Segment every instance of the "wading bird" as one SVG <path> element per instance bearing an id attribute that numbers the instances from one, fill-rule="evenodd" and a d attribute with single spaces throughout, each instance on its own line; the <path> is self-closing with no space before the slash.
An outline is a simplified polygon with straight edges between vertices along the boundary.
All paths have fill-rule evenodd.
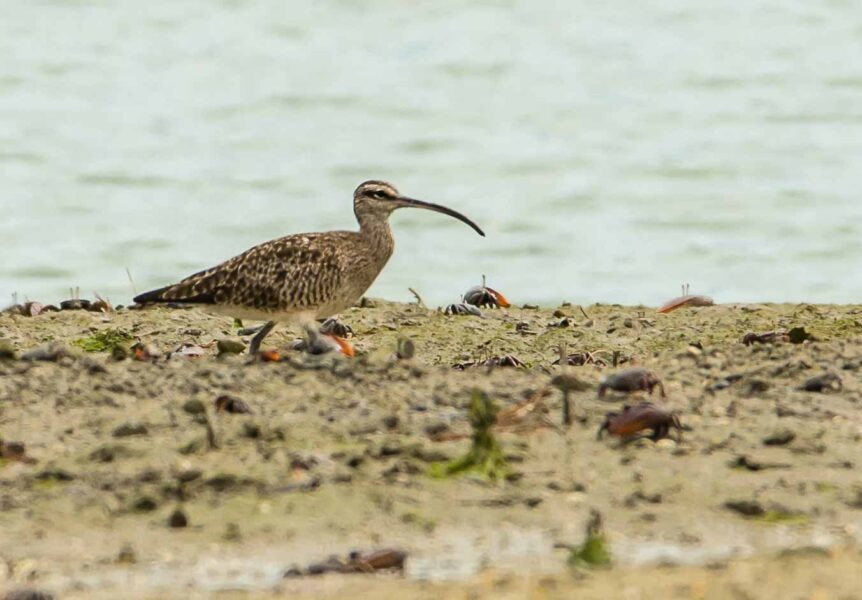
<path id="1" fill-rule="evenodd" d="M 464 215 L 447 207 L 402 196 L 393 185 L 372 179 L 361 184 L 355 189 L 353 201 L 354 213 L 359 225 L 359 231 L 334 231 L 290 235 L 258 245 L 214 267 L 189 276 L 178 283 L 141 294 L 134 299 L 136 303 L 178 303 L 199 305 L 209 311 L 242 319 L 261 320 L 267 322 L 252 339 L 249 352 L 256 355 L 262 341 L 272 330 L 277 322 L 293 322 L 307 327 L 316 321 L 336 315 L 355 304 L 375 280 L 393 253 L 394 241 L 387 218 L 398 208 L 420 208 L 445 214 L 464 222 L 481 235 L 485 235 L 481 228 Z"/>

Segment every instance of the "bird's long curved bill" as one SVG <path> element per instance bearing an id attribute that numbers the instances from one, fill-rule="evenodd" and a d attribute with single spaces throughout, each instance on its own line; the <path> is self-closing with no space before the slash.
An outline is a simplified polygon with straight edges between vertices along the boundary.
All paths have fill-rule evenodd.
<path id="1" fill-rule="evenodd" d="M 422 201 L 406 197 L 399 197 L 397 201 L 400 207 L 408 207 L 425 209 L 441 213 L 452 217 L 459 220 L 473 228 L 478 234 L 484 237 L 485 233 L 476 223 L 464 215 L 456 211 L 441 205 Z"/>

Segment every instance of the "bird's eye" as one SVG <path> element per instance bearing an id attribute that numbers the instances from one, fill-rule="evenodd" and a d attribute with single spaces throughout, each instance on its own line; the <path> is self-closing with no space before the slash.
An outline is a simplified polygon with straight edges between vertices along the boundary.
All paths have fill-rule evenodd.
<path id="1" fill-rule="evenodd" d="M 376 191 L 372 193 L 372 196 L 377 199 L 383 200 L 387 199 L 387 195 L 382 191 Z"/>

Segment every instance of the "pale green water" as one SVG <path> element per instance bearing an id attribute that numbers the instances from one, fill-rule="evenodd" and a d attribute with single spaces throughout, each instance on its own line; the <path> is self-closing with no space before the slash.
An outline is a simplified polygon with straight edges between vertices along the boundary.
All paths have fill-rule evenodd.
<path id="1" fill-rule="evenodd" d="M 0 0 L 0 305 L 14 293 L 45 301 L 61 299 L 71 285 L 127 303 L 131 294 L 124 268 L 132 271 L 138 290 L 171 282 L 267 239 L 292 232 L 354 227 L 350 201 L 354 185 L 368 178 L 388 178 L 409 195 L 450 205 L 476 219 L 490 234 L 483 240 L 462 224 L 436 214 L 403 211 L 393 218 L 399 249 L 371 293 L 405 301 L 412 285 L 432 304 L 452 301 L 483 274 L 517 302 L 604 301 L 658 303 L 676 294 L 683 281 L 721 301 L 780 300 L 857 303 L 862 297 L 862 9 L 858 2 L 611 0 L 603 3 L 534 1 L 271 1 L 27 2 Z"/>

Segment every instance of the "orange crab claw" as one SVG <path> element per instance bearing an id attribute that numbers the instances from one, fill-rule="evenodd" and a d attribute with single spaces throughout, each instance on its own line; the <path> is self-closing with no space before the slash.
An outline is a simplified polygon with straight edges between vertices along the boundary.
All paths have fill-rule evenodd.
<path id="1" fill-rule="evenodd" d="M 260 359 L 264 362 L 279 362 L 281 359 L 279 352 L 275 350 L 267 350 L 259 352 Z"/>
<path id="2" fill-rule="evenodd" d="M 489 287 L 485 287 L 491 294 L 495 296 L 500 307 L 504 308 L 508 308 L 512 305 L 510 303 L 502 293 Z"/>
<path id="3" fill-rule="evenodd" d="M 351 358 L 355 357 L 355 350 L 351 344 L 344 338 L 339 337 L 334 335 L 328 335 L 338 346 L 341 353 L 346 356 Z"/>
<path id="4" fill-rule="evenodd" d="M 713 299 L 706 296 L 694 295 L 686 295 L 677 297 L 669 301 L 657 309 L 657 312 L 662 313 L 668 313 L 676 309 L 686 306 L 712 306 L 714 303 Z"/>

